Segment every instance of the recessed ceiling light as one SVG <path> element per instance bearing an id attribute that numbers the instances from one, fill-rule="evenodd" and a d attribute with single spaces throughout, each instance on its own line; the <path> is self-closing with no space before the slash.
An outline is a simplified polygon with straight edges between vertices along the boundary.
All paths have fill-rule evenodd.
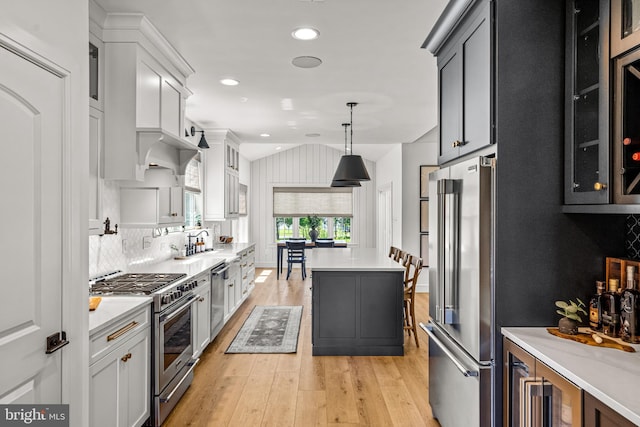
<path id="1" fill-rule="evenodd" d="M 292 64 L 297 67 L 304 68 L 312 68 L 317 67 L 323 63 L 319 58 L 310 56 L 300 56 L 292 59 Z"/>
<path id="2" fill-rule="evenodd" d="M 319 137 L 322 135 L 318 133 L 308 133 L 304 135 L 307 137 Z"/>
<path id="3" fill-rule="evenodd" d="M 261 133 L 260 136 L 262 137 L 266 137 L 264 138 L 269 137 L 270 137 L 270 134 L 268 133 Z"/>
<path id="4" fill-rule="evenodd" d="M 220 83 L 227 86 L 235 86 L 239 84 L 239 81 L 231 78 L 225 78 L 220 80 Z"/>
<path id="5" fill-rule="evenodd" d="M 292 33 L 292 37 L 299 40 L 307 41 L 317 39 L 319 35 L 319 31 L 314 28 L 310 27 L 300 27 L 295 29 Z"/>

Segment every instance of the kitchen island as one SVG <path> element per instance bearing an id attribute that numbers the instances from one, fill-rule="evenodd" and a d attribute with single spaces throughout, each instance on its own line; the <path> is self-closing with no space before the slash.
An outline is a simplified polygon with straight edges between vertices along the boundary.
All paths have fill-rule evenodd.
<path id="1" fill-rule="evenodd" d="M 308 254 L 308 264 L 312 272 L 312 355 L 403 355 L 403 267 L 375 249 L 355 248 L 317 248 Z"/>

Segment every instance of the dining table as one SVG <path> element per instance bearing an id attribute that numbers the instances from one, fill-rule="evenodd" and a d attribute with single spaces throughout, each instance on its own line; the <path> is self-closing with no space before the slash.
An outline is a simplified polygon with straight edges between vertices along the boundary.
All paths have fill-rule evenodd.
<path id="1" fill-rule="evenodd" d="M 286 240 L 277 241 L 277 278 L 278 280 L 282 270 L 283 253 L 286 248 Z M 334 248 L 347 248 L 347 241 L 334 240 Z M 315 242 L 310 240 L 305 240 L 305 248 L 312 249 L 315 247 Z"/>

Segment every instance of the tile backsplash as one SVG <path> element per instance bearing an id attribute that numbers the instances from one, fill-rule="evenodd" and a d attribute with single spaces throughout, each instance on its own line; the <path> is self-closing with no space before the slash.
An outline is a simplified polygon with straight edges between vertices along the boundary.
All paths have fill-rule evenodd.
<path id="1" fill-rule="evenodd" d="M 640 215 L 631 214 L 626 217 L 626 236 L 625 240 L 626 252 L 626 256 L 631 259 L 640 260 Z"/>
<path id="2" fill-rule="evenodd" d="M 182 250 L 186 242 L 186 232 L 177 232 L 153 237 L 154 229 L 133 229 L 120 227 L 117 234 L 89 237 L 89 277 L 92 278 L 119 270 L 126 271 L 133 266 L 137 266 L 157 263 L 171 258 L 176 254 L 171 248 L 172 244 Z M 120 223 L 120 207 L 119 188 L 116 182 L 105 181 L 102 188 L 103 216 L 109 218 L 111 222 L 111 228 Z M 208 231 L 211 239 L 220 234 L 220 224 L 213 223 Z"/>

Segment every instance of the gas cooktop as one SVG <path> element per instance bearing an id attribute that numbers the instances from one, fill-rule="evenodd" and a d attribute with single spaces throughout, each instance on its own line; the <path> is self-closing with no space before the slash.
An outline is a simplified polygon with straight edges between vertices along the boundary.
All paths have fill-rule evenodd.
<path id="1" fill-rule="evenodd" d="M 91 288 L 90 292 L 94 295 L 148 295 L 158 291 L 186 277 L 188 275 L 179 273 L 173 274 L 141 273 L 128 273 L 114 277 L 97 281 Z"/>

